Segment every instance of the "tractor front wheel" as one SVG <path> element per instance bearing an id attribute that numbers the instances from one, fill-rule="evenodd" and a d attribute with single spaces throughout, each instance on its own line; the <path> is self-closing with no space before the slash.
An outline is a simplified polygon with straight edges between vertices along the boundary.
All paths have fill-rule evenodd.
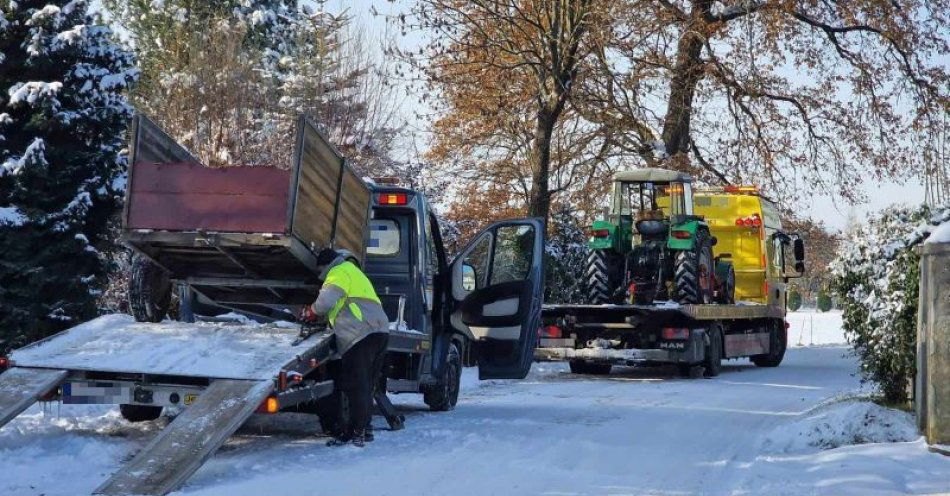
<path id="1" fill-rule="evenodd" d="M 696 232 L 693 249 L 680 251 L 676 256 L 674 267 L 674 283 L 677 302 L 683 304 L 704 304 L 713 302 L 714 274 L 714 261 L 710 244 L 710 239 L 708 231 L 701 229 Z"/>
<path id="2" fill-rule="evenodd" d="M 616 288 L 611 275 L 609 254 L 604 250 L 590 250 L 587 257 L 585 271 L 585 280 L 588 292 L 588 303 L 598 305 L 611 303 Z"/>

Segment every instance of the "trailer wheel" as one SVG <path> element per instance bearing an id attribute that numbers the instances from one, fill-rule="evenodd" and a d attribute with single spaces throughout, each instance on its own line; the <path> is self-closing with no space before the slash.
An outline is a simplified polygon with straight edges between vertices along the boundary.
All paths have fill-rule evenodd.
<path id="1" fill-rule="evenodd" d="M 159 418 L 164 408 L 160 407 L 141 405 L 121 404 L 119 406 L 121 415 L 126 421 L 134 423 L 149 421 L 153 421 Z"/>
<path id="2" fill-rule="evenodd" d="M 777 325 L 774 323 L 770 325 L 770 352 L 766 354 L 750 356 L 750 360 L 758 367 L 776 367 L 780 365 L 783 360 L 787 345 L 787 334 L 781 325 Z"/>
<path id="3" fill-rule="evenodd" d="M 588 303 L 597 305 L 610 303 L 616 288 L 611 276 L 609 255 L 606 250 L 590 250 L 587 257 L 584 276 L 588 292 Z"/>
<path id="4" fill-rule="evenodd" d="M 167 315 L 170 307 L 173 288 L 168 274 L 162 269 L 144 257 L 137 255 L 132 260 L 132 270 L 130 275 L 128 296 L 130 309 L 133 316 L 138 322 L 150 322 L 154 323 L 161 322 Z"/>
<path id="5" fill-rule="evenodd" d="M 703 362 L 704 370 L 705 377 L 715 377 L 719 375 L 721 370 L 721 363 L 723 355 L 723 340 L 721 327 L 717 324 L 713 324 L 708 331 L 709 343 L 705 349 L 705 357 Z"/>
<path id="6" fill-rule="evenodd" d="M 714 285 L 714 273 L 715 267 L 710 244 L 708 231 L 701 229 L 696 232 L 693 249 L 681 251 L 677 253 L 674 264 L 674 284 L 677 302 L 683 304 L 698 304 L 711 303 Z"/>
<path id="7" fill-rule="evenodd" d="M 426 391 L 423 397 L 425 403 L 429 406 L 432 411 L 448 411 L 453 409 L 457 403 L 460 387 L 460 382 L 462 370 L 461 356 L 457 344 L 453 342 L 449 346 L 445 365 L 444 363 L 442 378 L 439 385 Z"/>
<path id="8" fill-rule="evenodd" d="M 601 362 L 590 362 L 583 360 L 571 360 L 569 363 L 571 373 L 576 374 L 603 375 L 609 375 L 613 364 Z"/>

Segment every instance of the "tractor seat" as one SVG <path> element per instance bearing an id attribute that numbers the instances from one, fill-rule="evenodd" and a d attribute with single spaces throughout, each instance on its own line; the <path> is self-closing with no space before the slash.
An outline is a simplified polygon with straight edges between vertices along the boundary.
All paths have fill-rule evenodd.
<path id="1" fill-rule="evenodd" d="M 655 220 L 640 220 L 636 222 L 636 228 L 639 233 L 643 235 L 654 235 L 665 234 L 669 228 L 665 221 Z"/>

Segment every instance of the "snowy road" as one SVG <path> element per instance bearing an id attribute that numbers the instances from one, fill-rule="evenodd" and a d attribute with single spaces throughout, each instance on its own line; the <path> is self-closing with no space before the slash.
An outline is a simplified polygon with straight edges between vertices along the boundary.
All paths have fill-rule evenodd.
<path id="1" fill-rule="evenodd" d="M 467 370 L 460 405 L 451 413 L 428 413 L 418 396 L 396 396 L 408 416 L 406 431 L 378 433 L 377 441 L 367 448 L 326 448 L 308 416 L 285 415 L 255 419 L 188 482 L 182 495 L 342 494 L 371 495 L 499 495 L 786 494 L 950 494 L 950 459 L 929 453 L 913 432 L 909 415 L 886 410 L 866 402 L 827 400 L 851 396 L 860 390 L 854 360 L 846 356 L 847 348 L 825 345 L 790 349 L 785 363 L 777 369 L 757 369 L 745 361 L 729 362 L 717 379 L 680 379 L 667 369 L 620 369 L 608 377 L 571 376 L 562 364 L 537 364 L 526 381 L 477 382 L 473 370 Z M 7 495 L 85 495 L 144 444 L 158 426 L 128 426 L 112 411 L 91 406 L 82 411 L 64 408 L 60 417 L 38 413 L 24 416 L 0 432 L 0 493 Z M 848 446 L 824 450 L 812 444 L 838 445 L 864 435 L 908 441 Z"/>

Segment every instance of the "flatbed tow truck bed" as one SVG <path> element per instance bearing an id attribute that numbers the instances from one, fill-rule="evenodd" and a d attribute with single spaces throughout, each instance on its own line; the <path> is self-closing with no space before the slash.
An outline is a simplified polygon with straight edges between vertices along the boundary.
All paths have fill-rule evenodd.
<path id="1" fill-rule="evenodd" d="M 0 428 L 37 401 L 59 400 L 66 404 L 121 404 L 184 408 L 180 414 L 130 461 L 97 489 L 94 494 L 115 495 L 129 494 L 164 495 L 179 488 L 254 412 L 272 413 L 325 397 L 333 391 L 332 381 L 303 379 L 332 357 L 332 334 L 320 331 L 297 343 L 299 327 L 292 324 L 189 323 L 165 322 L 157 324 L 137 323 L 129 316 L 113 315 L 99 318 L 17 350 L 10 355 L 10 368 L 0 373 Z M 377 404 L 393 428 L 402 426 L 384 395 L 377 395 Z"/>
<path id="2" fill-rule="evenodd" d="M 702 363 L 709 353 L 710 329 L 715 326 L 723 342 L 718 351 L 721 358 L 733 358 L 783 354 L 786 340 L 783 309 L 777 306 L 753 303 L 721 304 L 696 304 L 682 305 L 670 302 L 658 302 L 652 305 L 575 305 L 569 304 L 545 305 L 542 310 L 542 329 L 539 345 L 535 351 L 535 361 L 579 361 L 621 365 L 658 364 L 670 363 L 688 366 Z"/>

